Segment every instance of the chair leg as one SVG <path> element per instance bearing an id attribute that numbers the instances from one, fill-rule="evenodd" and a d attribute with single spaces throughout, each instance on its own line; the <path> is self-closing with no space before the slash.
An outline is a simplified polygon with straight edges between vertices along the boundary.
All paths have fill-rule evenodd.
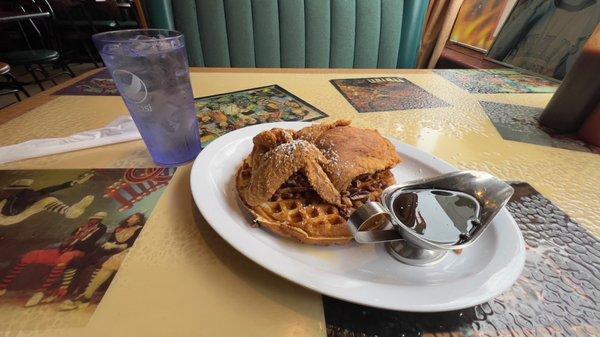
<path id="1" fill-rule="evenodd" d="M 11 73 L 7 73 L 6 75 L 5 73 L 5 78 L 10 82 L 20 91 L 24 93 L 26 97 L 31 97 L 27 90 L 25 88 Z"/>
<path id="2" fill-rule="evenodd" d="M 45 91 L 45 89 L 42 84 L 42 83 L 35 73 L 34 69 L 33 69 L 28 65 L 25 66 L 26 69 L 31 75 L 34 79 L 34 82 L 39 86 L 42 91 Z"/>
<path id="3" fill-rule="evenodd" d="M 86 41 L 83 42 L 83 47 L 86 53 L 92 62 L 95 67 L 95 68 L 99 68 L 99 66 L 97 62 L 96 61 L 95 57 L 91 51 Z"/>
<path id="4" fill-rule="evenodd" d="M 65 61 L 61 57 L 59 61 L 59 63 L 63 68 L 63 69 L 67 71 L 69 75 L 72 78 L 76 77 L 75 73 L 72 70 Z"/>
<path id="5" fill-rule="evenodd" d="M 22 101 L 18 93 L 19 92 L 15 92 L 14 94 L 18 101 L 21 102 Z"/>
<path id="6" fill-rule="evenodd" d="M 38 64 L 38 68 L 39 70 L 44 76 L 46 80 L 50 80 L 54 85 L 57 85 L 57 82 L 54 80 L 43 66 L 42 64 Z"/>
<path id="7" fill-rule="evenodd" d="M 75 78 L 76 76 L 75 74 L 69 66 L 65 63 L 65 67 L 67 70 L 69 74 L 72 78 Z"/>
<path id="8" fill-rule="evenodd" d="M 31 97 L 31 96 L 25 88 L 24 86 L 19 83 L 18 82 L 17 86 L 20 91 L 24 93 L 26 97 Z"/>

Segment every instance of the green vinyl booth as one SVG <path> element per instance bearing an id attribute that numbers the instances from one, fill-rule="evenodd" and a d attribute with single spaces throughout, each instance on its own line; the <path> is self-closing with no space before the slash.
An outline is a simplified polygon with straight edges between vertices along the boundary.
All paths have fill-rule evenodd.
<path id="1" fill-rule="evenodd" d="M 184 33 L 190 66 L 205 67 L 259 67 L 304 68 L 415 68 L 420 47 L 429 0 L 182 0 L 144 0 L 150 24 L 153 28 L 175 29 Z"/>

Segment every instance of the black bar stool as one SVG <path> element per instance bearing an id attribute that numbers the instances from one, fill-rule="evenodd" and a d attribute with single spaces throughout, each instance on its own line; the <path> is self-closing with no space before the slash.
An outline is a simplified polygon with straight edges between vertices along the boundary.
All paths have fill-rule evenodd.
<path id="1" fill-rule="evenodd" d="M 20 82 L 18 82 L 14 76 L 10 72 L 11 69 L 9 64 L 0 61 L 0 74 L 6 78 L 7 82 L 0 82 L 0 95 L 14 94 L 18 101 L 21 101 L 21 98 L 18 92 L 22 92 L 26 97 L 30 97 L 30 95 Z"/>

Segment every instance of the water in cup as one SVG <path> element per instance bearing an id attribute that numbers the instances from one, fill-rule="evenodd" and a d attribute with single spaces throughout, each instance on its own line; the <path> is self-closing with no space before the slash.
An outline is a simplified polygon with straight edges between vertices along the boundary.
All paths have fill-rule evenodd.
<path id="1" fill-rule="evenodd" d="M 95 35 L 94 40 L 105 64 L 109 70 L 118 89 L 155 162 L 160 165 L 176 165 L 193 160 L 201 149 L 198 123 L 196 117 L 192 90 L 189 77 L 189 70 L 183 36 L 177 32 L 161 30 L 129 30 L 104 33 Z"/>

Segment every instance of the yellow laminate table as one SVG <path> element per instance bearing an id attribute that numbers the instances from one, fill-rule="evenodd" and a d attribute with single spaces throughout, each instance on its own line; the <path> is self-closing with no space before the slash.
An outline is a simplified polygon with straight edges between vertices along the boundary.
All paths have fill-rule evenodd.
<path id="1" fill-rule="evenodd" d="M 436 156 L 461 169 L 487 170 L 505 180 L 526 181 L 594 234 L 600 237 L 600 155 L 503 140 L 477 102 L 486 101 L 543 107 L 552 94 L 470 94 L 430 70 L 213 69 L 192 69 L 191 76 L 195 97 L 204 96 L 274 84 L 278 84 L 328 114 L 328 121 L 340 118 L 351 119 L 356 126 L 375 128 L 387 136 L 394 137 Z M 43 329 L 7 333 L 16 336 L 323 336 L 326 332 L 320 295 L 281 279 L 248 260 L 223 241 L 205 222 L 194 206 L 189 187 L 190 164 L 178 170 L 137 242 L 92 317 L 84 327 L 52 329 L 52 321 Z M 91 74 L 91 72 L 0 112 L 0 147 L 36 138 L 59 137 L 104 126 L 119 116 L 127 114 L 127 109 L 119 96 L 51 96 L 53 92 Z M 449 107 L 388 112 L 358 113 L 330 83 L 331 78 L 398 76 L 406 78 L 449 103 Z M 141 140 L 120 144 L 0 165 L 1 169 L 132 167 L 154 166 Z"/>

